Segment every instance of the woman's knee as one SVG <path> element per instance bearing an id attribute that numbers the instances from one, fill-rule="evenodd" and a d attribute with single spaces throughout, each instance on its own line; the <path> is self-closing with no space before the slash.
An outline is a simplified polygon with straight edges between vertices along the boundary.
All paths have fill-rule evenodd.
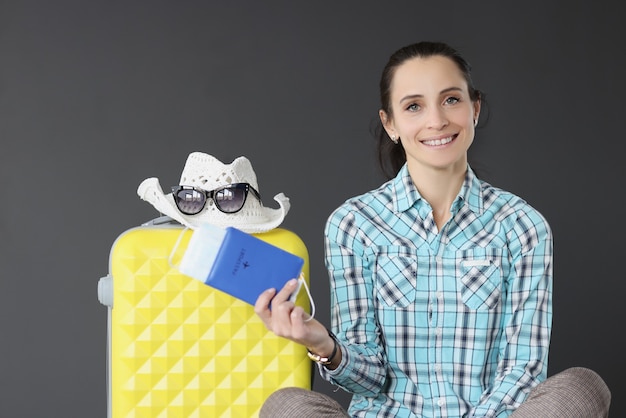
<path id="1" fill-rule="evenodd" d="M 264 403 L 260 411 L 259 418 L 314 418 L 322 416 L 327 417 L 349 417 L 338 402 L 326 395 L 306 389 L 295 387 L 289 387 L 280 389 L 271 394 Z"/>
<path id="2" fill-rule="evenodd" d="M 594 371 L 590 369 L 582 367 L 572 367 L 550 377 L 544 384 L 547 386 L 554 386 L 558 388 L 564 388 L 578 391 L 583 396 L 589 396 L 595 398 L 600 398 L 606 401 L 610 402 L 611 395 L 608 387 L 600 375 Z"/>
<path id="3" fill-rule="evenodd" d="M 607 385 L 600 375 L 594 371 L 590 369 L 582 367 L 574 367 L 565 370 L 554 377 L 562 374 L 564 382 L 577 387 L 580 395 L 585 397 L 590 402 L 594 402 L 608 414 L 611 398 L 611 392 Z"/>
<path id="4" fill-rule="evenodd" d="M 513 415 L 518 417 L 532 416 L 539 411 L 544 411 L 544 416 L 557 417 L 608 417 L 611 395 L 609 388 L 601 377 L 595 371 L 582 367 L 572 367 L 552 376 L 532 390 L 527 399 Z"/>

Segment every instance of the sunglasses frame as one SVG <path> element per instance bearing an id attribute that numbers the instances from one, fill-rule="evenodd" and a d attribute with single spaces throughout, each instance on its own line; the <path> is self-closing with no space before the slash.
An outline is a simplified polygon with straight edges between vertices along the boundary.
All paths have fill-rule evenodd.
<path id="1" fill-rule="evenodd" d="M 261 202 L 261 198 L 260 194 L 253 186 L 248 183 L 234 183 L 209 191 L 192 186 L 178 185 L 180 186 L 172 186 L 172 196 L 178 210 L 185 215 L 192 216 L 201 213 L 205 207 L 209 199 L 213 200 L 215 206 L 220 212 L 228 214 L 233 214 L 242 210 L 247 200 L 248 193 L 251 191 L 254 196 Z M 240 208 L 235 211 L 229 212 L 223 210 L 217 200 L 213 199 L 217 192 L 218 193 L 227 189 L 243 189 L 244 193 L 243 201 Z M 183 190 L 192 190 L 201 194 L 205 197 L 203 204 L 197 212 L 193 213 L 187 213 L 180 208 L 176 194 Z"/>

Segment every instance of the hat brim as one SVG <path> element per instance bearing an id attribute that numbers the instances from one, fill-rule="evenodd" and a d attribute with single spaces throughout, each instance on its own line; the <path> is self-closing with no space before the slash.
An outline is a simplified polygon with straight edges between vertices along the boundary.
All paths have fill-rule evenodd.
<path id="1" fill-rule="evenodd" d="M 153 205 L 157 211 L 192 229 L 196 229 L 202 224 L 206 223 L 221 227 L 234 227 L 247 233 L 260 233 L 269 231 L 277 227 L 282 223 L 290 208 L 289 198 L 282 193 L 277 194 L 273 199 L 279 204 L 279 208 L 275 209 L 264 207 L 261 202 L 257 202 L 253 199 L 248 199 L 241 211 L 233 214 L 224 214 L 216 209 L 210 210 L 204 210 L 198 215 L 186 215 L 181 213 L 176 206 L 171 193 L 165 195 L 157 178 L 152 177 L 144 180 L 137 189 L 137 193 L 141 199 Z"/>

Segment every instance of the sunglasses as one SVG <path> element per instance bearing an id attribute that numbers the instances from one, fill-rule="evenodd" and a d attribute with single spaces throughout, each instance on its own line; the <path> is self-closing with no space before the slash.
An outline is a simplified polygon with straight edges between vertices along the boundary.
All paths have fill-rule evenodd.
<path id="1" fill-rule="evenodd" d="M 201 212 L 206 204 L 207 200 L 212 199 L 217 209 L 224 213 L 230 214 L 240 211 L 243 207 L 246 201 L 249 190 L 261 202 L 260 193 L 247 183 L 235 183 L 217 189 L 208 191 L 190 186 L 176 186 L 172 187 L 172 195 L 177 207 L 183 214 L 190 215 L 195 215 Z"/>

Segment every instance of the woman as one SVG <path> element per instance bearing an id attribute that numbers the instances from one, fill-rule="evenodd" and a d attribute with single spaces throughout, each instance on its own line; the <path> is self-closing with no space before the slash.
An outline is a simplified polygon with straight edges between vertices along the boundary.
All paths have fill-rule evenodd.
<path id="1" fill-rule="evenodd" d="M 307 346 L 323 378 L 353 394 L 348 414 L 326 396 L 295 388 L 279 390 L 264 405 L 261 416 L 447 417 L 507 417 L 516 410 L 515 417 L 562 416 L 606 416 L 611 395 L 599 376 L 589 370 L 575 367 L 546 381 L 552 313 L 552 234 L 544 217 L 519 197 L 478 180 L 468 163 L 467 155 L 481 111 L 481 93 L 473 86 L 469 64 L 451 47 L 443 43 L 422 42 L 402 48 L 393 54 L 382 73 L 379 148 L 380 164 L 393 175 L 377 189 L 345 201 L 329 218 L 325 229 L 326 263 L 331 279 L 332 332 L 287 300 L 298 284 L 293 280 L 278 292 L 272 288 L 261 295 L 254 308 L 267 327 L 276 334 Z"/>

